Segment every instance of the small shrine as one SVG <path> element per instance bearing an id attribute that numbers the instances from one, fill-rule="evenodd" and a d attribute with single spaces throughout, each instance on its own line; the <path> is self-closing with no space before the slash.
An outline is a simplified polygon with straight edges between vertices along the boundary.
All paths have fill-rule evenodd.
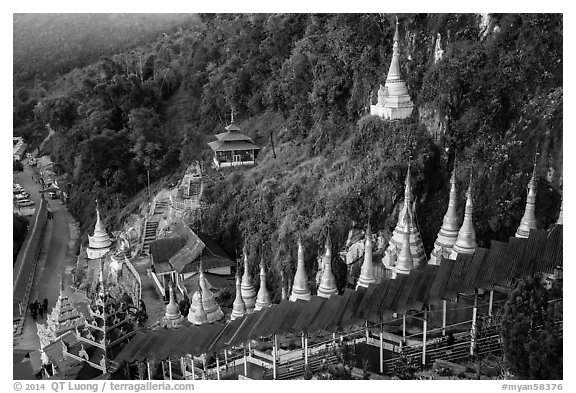
<path id="1" fill-rule="evenodd" d="M 191 323 L 197 324 L 196 314 L 200 315 L 206 314 L 207 322 L 212 323 L 220 320 L 224 317 L 224 313 L 218 304 L 214 295 L 207 285 L 202 267 L 200 264 L 199 271 L 199 287 L 197 292 L 192 296 L 191 305 L 189 310 L 188 319 Z"/>
<path id="2" fill-rule="evenodd" d="M 308 279 L 305 268 L 304 257 L 304 251 L 301 238 L 298 238 L 298 254 L 297 267 L 296 272 L 294 277 L 294 281 L 291 294 L 289 298 L 290 301 L 295 301 L 299 299 L 308 301 L 311 297 L 311 292 L 308 286 Z"/>
<path id="3" fill-rule="evenodd" d="M 226 132 L 215 135 L 218 140 L 207 143 L 214 152 L 213 167 L 218 170 L 223 168 L 243 166 L 252 166 L 256 164 L 256 158 L 257 154 L 260 149 L 248 136 L 240 132 L 240 128 L 234 122 L 234 116 L 232 112 L 231 123 L 225 127 Z"/>
<path id="4" fill-rule="evenodd" d="M 256 293 L 253 285 L 251 281 L 249 273 L 248 262 L 247 248 L 248 247 L 244 246 L 244 270 L 242 278 L 241 287 L 241 295 L 245 305 L 246 314 L 250 314 L 254 311 L 256 299 Z"/>
<path id="5" fill-rule="evenodd" d="M 473 213 L 472 190 L 472 176 L 470 176 L 470 183 L 466 195 L 466 201 L 464 218 L 461 226 L 459 230 L 456 242 L 455 242 L 450 255 L 450 259 L 456 260 L 458 253 L 467 254 L 473 254 L 477 247 L 476 237 L 473 222 Z"/>
<path id="6" fill-rule="evenodd" d="M 320 284 L 318 288 L 317 295 L 321 297 L 328 298 L 335 294 L 339 293 L 338 292 L 335 278 L 332 271 L 332 245 L 329 233 L 328 234 L 325 247 L 326 248 L 326 252 L 323 258 L 321 279 L 320 280 Z"/>
<path id="7" fill-rule="evenodd" d="M 439 265 L 442 257 L 448 258 L 457 239 L 460 226 L 460 218 L 457 216 L 456 207 L 457 200 L 456 187 L 455 167 L 450 180 L 451 187 L 448 207 L 443 219 L 443 222 L 436 239 L 433 250 L 428 264 Z"/>
<path id="8" fill-rule="evenodd" d="M 261 260 L 260 267 L 260 285 L 256 299 L 254 311 L 259 311 L 267 307 L 270 307 L 272 303 L 271 302 L 270 295 L 266 286 L 266 276 L 265 271 L 264 262 L 265 261 Z"/>
<path id="9" fill-rule="evenodd" d="M 524 214 L 522 218 L 519 226 L 516 232 L 516 237 L 528 238 L 531 229 L 537 229 L 537 222 L 535 214 L 536 197 L 537 189 L 537 184 L 536 163 L 535 161 L 532 176 L 528 185 L 528 191 L 525 210 Z"/>
<path id="10" fill-rule="evenodd" d="M 97 220 L 94 229 L 93 235 L 88 237 L 89 241 L 89 245 L 87 248 L 87 254 L 88 258 L 94 260 L 102 257 L 108 253 L 111 249 L 111 245 L 112 243 L 108 234 L 101 220 L 99 209 L 97 203 L 96 212 L 97 216 Z"/>
<path id="11" fill-rule="evenodd" d="M 398 19 L 396 17 L 396 27 L 393 45 L 393 54 L 385 84 L 383 87 L 381 84 L 378 93 L 378 100 L 376 105 L 371 105 L 370 112 L 371 115 L 378 116 L 384 119 L 391 120 L 404 119 L 409 117 L 412 113 L 414 105 L 410 98 L 405 80 L 401 78 L 399 59 L 400 55 L 399 42 Z"/>

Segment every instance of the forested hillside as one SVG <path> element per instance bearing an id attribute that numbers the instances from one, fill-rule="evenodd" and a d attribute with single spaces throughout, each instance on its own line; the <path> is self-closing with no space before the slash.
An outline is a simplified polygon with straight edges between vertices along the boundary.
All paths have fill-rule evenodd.
<path id="1" fill-rule="evenodd" d="M 252 258 L 263 250 L 272 275 L 293 271 L 296 235 L 303 234 L 310 264 L 329 227 L 336 247 L 343 245 L 350 227 L 370 225 L 386 234 L 394 225 L 410 155 L 418 221 L 428 253 L 432 246 L 447 205 L 449 176 L 456 158 L 461 213 L 464 209 L 464 192 L 472 172 L 475 210 L 474 221 L 480 246 L 514 235 L 524 209 L 527 185 L 538 145 L 538 185 L 537 214 L 540 227 L 547 227 L 558 215 L 562 185 L 562 41 L 562 15 L 529 15 L 419 14 L 399 15 L 401 43 L 401 69 L 416 107 L 410 120 L 388 122 L 366 115 L 379 84 L 384 82 L 391 57 L 395 15 L 362 14 L 314 15 L 302 14 L 202 15 L 198 24 L 130 52 L 118 53 L 65 77 L 35 105 L 15 99 L 15 111 L 26 122 L 31 138 L 35 132 L 31 125 L 50 123 L 56 132 L 52 157 L 73 181 L 69 208 L 86 230 L 93 216 L 94 200 L 98 198 L 110 225 L 118 227 L 124 215 L 117 214 L 145 185 L 148 170 L 153 181 L 177 176 L 193 160 L 202 160 L 207 179 L 202 229 L 216 236 L 233 256 L 245 238 L 251 246 Z M 232 106 L 236 109 L 236 118 L 242 130 L 262 146 L 257 167 L 248 170 L 218 173 L 210 169 L 211 152 L 205 144 L 228 123 Z M 434 60 L 437 35 L 444 53 L 441 60 Z M 439 126 L 426 126 L 432 113 Z"/>

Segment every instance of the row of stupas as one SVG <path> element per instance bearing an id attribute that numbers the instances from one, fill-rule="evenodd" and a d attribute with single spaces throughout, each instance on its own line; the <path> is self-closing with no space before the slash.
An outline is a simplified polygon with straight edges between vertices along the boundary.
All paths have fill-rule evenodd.
<path id="1" fill-rule="evenodd" d="M 392 278 L 399 274 L 409 274 L 411 270 L 429 264 L 439 265 L 442 259 L 456 259 L 458 254 L 473 254 L 477 247 L 476 236 L 473 222 L 472 175 L 466 193 L 466 201 L 464 215 L 462 221 L 457 213 L 456 167 L 452 172 L 450 179 L 450 189 L 448 205 L 429 260 L 427 260 L 418 225 L 413 198 L 411 179 L 411 167 L 409 162 L 406 176 L 404 198 L 399 210 L 397 223 L 382 260 L 384 267 L 391 271 Z M 266 286 L 266 277 L 264 261 L 260 261 L 260 285 L 257 293 L 254 288 L 249 273 L 247 252 L 244 248 L 244 271 L 242 275 L 237 271 L 235 279 L 236 293 L 231 318 L 233 320 L 271 306 L 270 294 Z M 210 323 L 223 318 L 223 313 L 210 290 L 206 286 L 203 273 L 200 269 L 199 291 L 193 297 L 188 320 L 194 324 Z M 325 251 L 321 258 L 320 278 L 316 296 L 328 298 L 338 293 L 336 282 L 332 269 L 332 245 L 329 233 L 326 238 Z M 312 297 L 304 262 L 304 248 L 299 237 L 296 269 L 289 301 L 308 300 Z M 368 224 L 365 234 L 364 257 L 356 287 L 367 287 L 376 281 L 376 266 L 372 261 L 373 239 L 371 228 Z M 536 228 L 535 208 L 536 188 L 536 164 L 528 188 L 528 196 L 524 214 L 516 234 L 517 237 L 528 237 L 530 230 Z M 171 300 L 166 312 L 173 318 L 182 318 L 173 299 L 173 291 L 171 288 Z M 562 206 L 558 222 L 562 222 Z"/>

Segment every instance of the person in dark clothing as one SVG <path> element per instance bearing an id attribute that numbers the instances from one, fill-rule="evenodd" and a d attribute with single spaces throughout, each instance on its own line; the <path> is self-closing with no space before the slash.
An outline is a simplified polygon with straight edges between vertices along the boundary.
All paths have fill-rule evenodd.
<path id="1" fill-rule="evenodd" d="M 448 336 L 446 343 L 447 348 L 447 352 L 451 352 L 456 341 L 456 340 L 452 332 L 450 332 L 449 331 Z"/>

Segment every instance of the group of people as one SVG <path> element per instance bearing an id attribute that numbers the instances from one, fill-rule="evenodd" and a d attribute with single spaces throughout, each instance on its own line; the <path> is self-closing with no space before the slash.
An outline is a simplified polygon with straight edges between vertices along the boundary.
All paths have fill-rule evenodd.
<path id="1" fill-rule="evenodd" d="M 43 316 L 46 312 L 47 315 L 48 302 L 47 298 L 44 298 L 43 302 L 41 303 L 37 300 L 34 302 L 30 304 L 30 310 L 32 317 L 33 317 L 35 321 L 39 315 L 39 318 L 43 318 Z"/>

